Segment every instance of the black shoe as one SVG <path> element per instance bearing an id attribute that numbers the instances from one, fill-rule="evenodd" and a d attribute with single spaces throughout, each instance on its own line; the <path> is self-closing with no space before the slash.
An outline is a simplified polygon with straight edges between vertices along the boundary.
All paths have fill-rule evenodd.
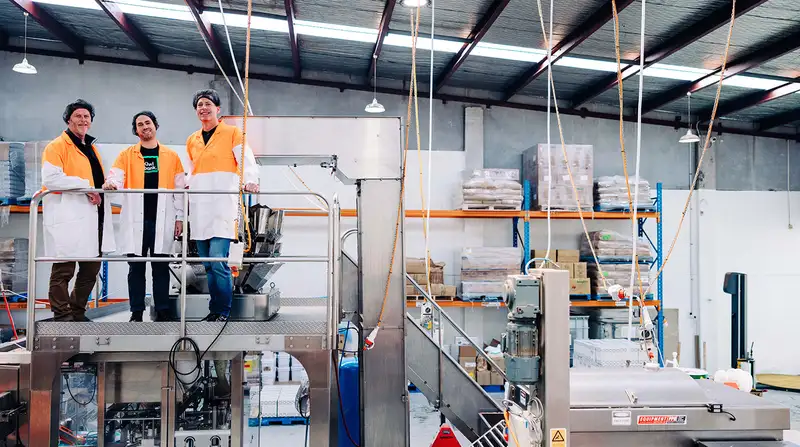
<path id="1" fill-rule="evenodd" d="M 156 316 L 154 321 L 159 322 L 168 322 L 173 320 L 172 316 L 170 314 L 168 311 L 156 311 Z"/>
<path id="2" fill-rule="evenodd" d="M 213 313 L 210 313 L 204 318 L 200 321 L 213 322 L 218 321 L 218 319 L 220 316 L 220 314 L 215 313 L 211 312 Z"/>
<path id="3" fill-rule="evenodd" d="M 142 322 L 143 320 L 143 311 L 136 311 L 131 313 L 131 316 L 129 322 Z"/>
<path id="4" fill-rule="evenodd" d="M 75 315 L 77 316 L 73 316 L 74 321 L 77 322 L 92 322 L 92 320 L 91 320 L 84 315 Z"/>
<path id="5" fill-rule="evenodd" d="M 225 315 L 218 315 L 216 320 L 214 321 L 220 322 L 224 322 L 228 321 L 229 317 Z"/>

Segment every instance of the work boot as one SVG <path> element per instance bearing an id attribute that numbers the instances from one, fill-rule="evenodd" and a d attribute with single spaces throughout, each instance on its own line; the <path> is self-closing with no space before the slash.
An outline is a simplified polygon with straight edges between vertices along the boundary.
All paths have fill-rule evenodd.
<path id="1" fill-rule="evenodd" d="M 172 317 L 168 311 L 156 311 L 156 316 L 154 321 L 159 322 L 168 322 L 173 320 Z"/>
<path id="2" fill-rule="evenodd" d="M 143 311 L 135 311 L 131 313 L 131 316 L 129 322 L 142 322 L 143 320 Z"/>
<path id="3" fill-rule="evenodd" d="M 82 314 L 78 315 L 73 315 L 73 321 L 78 322 L 92 322 L 92 320 L 86 317 L 85 314 Z"/>
<path id="4" fill-rule="evenodd" d="M 213 313 L 210 313 L 204 318 L 200 321 L 213 322 L 218 321 L 218 319 L 220 315 L 212 312 Z"/>

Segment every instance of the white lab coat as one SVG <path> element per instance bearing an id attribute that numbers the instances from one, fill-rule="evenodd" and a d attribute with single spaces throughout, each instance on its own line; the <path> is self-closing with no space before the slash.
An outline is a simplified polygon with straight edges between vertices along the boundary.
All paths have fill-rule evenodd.
<path id="1" fill-rule="evenodd" d="M 239 198 L 237 193 L 239 189 L 239 178 L 238 173 L 214 169 L 230 161 L 233 157 L 237 166 L 243 163 L 243 184 L 258 184 L 259 180 L 258 166 L 251 148 L 247 144 L 244 161 L 241 160 L 241 144 L 230 144 L 230 134 L 239 130 L 221 122 L 209 142 L 209 146 L 220 144 L 219 150 L 200 155 L 194 160 L 190 160 L 187 169 L 189 174 L 188 184 L 190 189 L 199 190 L 230 191 L 234 193 L 225 195 L 209 195 L 193 194 L 189 196 L 190 203 L 189 218 L 191 239 L 196 240 L 207 240 L 215 237 L 235 239 L 237 235 L 236 220 L 239 214 Z M 187 148 L 191 144 L 202 145 L 202 137 L 198 131 L 187 139 Z"/>
<path id="2" fill-rule="evenodd" d="M 120 222 L 117 251 L 122 254 L 142 255 L 144 213 L 144 194 L 136 193 L 111 195 L 121 204 Z M 158 254 L 173 254 L 174 230 L 176 220 L 183 220 L 184 216 L 183 198 L 181 194 L 173 194 L 159 193 L 154 251 Z M 107 182 L 114 184 L 117 189 L 123 189 L 125 182 L 125 172 L 117 168 L 112 168 L 108 177 Z M 175 190 L 183 190 L 185 186 L 185 174 L 182 172 L 175 175 Z"/>
<path id="3" fill-rule="evenodd" d="M 43 214 L 44 243 L 45 257 L 97 257 L 102 249 L 103 253 L 115 252 L 115 242 L 110 202 L 107 196 L 104 202 L 104 221 L 102 246 L 98 248 L 98 207 L 90 203 L 86 194 L 58 193 L 50 193 L 42 198 Z M 45 161 L 42 168 L 42 185 L 49 190 L 87 189 L 92 187 L 90 181 L 80 177 L 66 175 L 62 169 Z"/>

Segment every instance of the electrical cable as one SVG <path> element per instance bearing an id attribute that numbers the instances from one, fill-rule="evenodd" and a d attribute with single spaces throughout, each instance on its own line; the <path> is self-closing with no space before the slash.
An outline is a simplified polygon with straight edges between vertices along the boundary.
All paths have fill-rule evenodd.
<path id="1" fill-rule="evenodd" d="M 594 248 L 590 242 L 589 233 L 583 213 L 582 207 L 570 166 L 563 133 L 563 128 L 560 117 L 556 91 L 553 78 L 550 77 L 549 82 L 552 88 L 553 104 L 559 131 L 559 135 L 562 148 L 562 152 L 568 175 L 573 191 L 573 196 L 576 202 L 579 218 L 587 240 L 590 251 L 600 274 L 600 277 L 604 284 L 604 288 L 608 289 L 608 284 Z M 541 2 L 541 0 L 537 0 L 537 4 L 539 15 L 539 20 L 546 45 L 548 48 L 550 44 L 545 31 Z"/>
<path id="2" fill-rule="evenodd" d="M 411 112 L 412 102 L 415 91 L 413 80 L 409 89 L 409 93 L 404 143 L 403 158 L 401 173 L 401 180 L 398 206 L 391 255 L 384 294 L 375 330 L 376 331 L 381 327 L 384 314 L 389 293 L 395 260 L 397 245 L 399 234 L 399 226 L 403 216 L 403 208 L 405 189 L 405 183 L 409 141 L 408 136 L 410 128 Z M 412 79 L 416 79 L 416 47 L 419 28 L 419 20 L 417 19 L 415 28 L 412 31 Z M 417 8 L 417 17 L 419 17 L 419 8 Z"/>
<path id="3" fill-rule="evenodd" d="M 223 8 L 222 0 L 218 0 L 219 9 L 223 24 L 231 57 L 233 64 L 234 71 L 237 77 L 243 94 L 245 90 L 244 85 L 241 78 L 237 63 L 236 58 L 232 45 L 228 26 L 227 25 Z M 248 101 L 248 107 L 252 113 L 252 107 Z"/>
<path id="4" fill-rule="evenodd" d="M 346 435 L 353 447 L 360 447 L 358 443 L 355 442 L 349 430 L 348 426 L 344 417 L 344 410 L 342 400 L 340 381 L 339 374 L 341 363 L 338 364 L 340 365 L 337 369 L 337 358 L 336 358 L 338 350 L 333 349 L 331 352 L 334 368 L 335 369 L 334 374 L 336 383 L 339 405 L 340 416 L 342 417 L 342 424 L 345 430 Z"/>
<path id="5" fill-rule="evenodd" d="M 547 69 L 548 73 L 547 94 L 547 179 L 548 183 L 547 202 L 547 245 L 545 254 L 545 258 L 549 259 L 551 248 L 552 233 L 551 222 L 551 207 L 552 185 L 552 179 L 553 175 L 552 171 L 551 148 L 551 95 L 552 73 L 552 46 L 553 18 L 554 2 L 551 0 L 549 14 L 549 37 L 547 37 Z"/>
<path id="6" fill-rule="evenodd" d="M 657 281 L 667 264 L 680 234 L 690 202 L 700 174 L 703 161 L 705 157 L 712 135 L 714 123 L 718 109 L 719 100 L 721 95 L 721 90 L 725 76 L 732 36 L 736 15 L 736 0 L 732 0 L 732 4 L 731 17 L 722 65 L 720 69 L 720 79 L 717 85 L 717 90 L 704 144 L 690 188 L 678 226 L 675 237 L 672 242 L 666 256 L 653 281 Z M 646 292 L 649 292 L 653 285 L 652 282 Z"/>
<path id="7" fill-rule="evenodd" d="M 195 19 L 195 24 L 201 37 L 203 40 L 208 50 L 220 71 L 230 87 L 233 93 L 242 104 L 243 100 L 234 87 L 228 76 L 216 56 L 204 34 L 202 31 L 200 23 Z"/>
<path id="8" fill-rule="evenodd" d="M 77 400 L 71 390 L 69 382 L 69 374 L 64 372 L 63 376 L 65 380 L 65 386 L 71 399 L 80 406 L 84 407 L 88 405 L 93 402 L 96 396 L 97 386 L 96 382 L 94 387 L 92 387 L 92 394 L 88 401 L 84 403 Z"/>

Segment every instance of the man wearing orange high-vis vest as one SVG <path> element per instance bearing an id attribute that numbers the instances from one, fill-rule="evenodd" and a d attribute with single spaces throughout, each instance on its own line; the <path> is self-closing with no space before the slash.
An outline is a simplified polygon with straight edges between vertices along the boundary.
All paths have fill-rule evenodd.
<path id="1" fill-rule="evenodd" d="M 122 194 L 119 199 L 122 205 L 118 238 L 118 252 L 131 256 L 148 256 L 156 257 L 167 256 L 172 253 L 174 239 L 182 234 L 184 210 L 182 194 L 137 194 Z M 139 137 L 140 142 L 122 151 L 118 156 L 103 188 L 108 190 L 131 189 L 185 189 L 185 172 L 180 159 L 176 152 L 158 142 L 156 135 L 159 121 L 151 111 L 142 111 L 133 116 L 132 132 Z M 151 262 L 153 300 L 156 313 L 155 321 L 170 321 L 173 317 L 170 312 L 169 299 L 170 275 L 168 262 Z M 146 262 L 129 262 L 128 289 L 132 322 L 142 322 L 145 309 Z"/>
<path id="2" fill-rule="evenodd" d="M 90 258 L 114 251 L 115 247 L 110 205 L 101 194 L 51 193 L 42 198 L 45 255 L 49 257 L 72 258 Z M 95 114 L 91 104 L 80 99 L 67 106 L 62 118 L 68 127 L 61 135 L 46 146 L 43 153 L 42 176 L 43 189 L 62 190 L 100 188 L 104 181 L 104 174 L 100 155 L 93 143 L 95 138 L 87 134 Z M 79 262 L 79 268 L 72 293 L 67 288 L 75 273 L 77 262 L 67 261 L 53 264 L 50 277 L 49 298 L 55 321 L 89 321 L 85 316 L 86 304 L 96 280 L 102 262 Z"/>
<path id="3" fill-rule="evenodd" d="M 246 147 L 242 158 L 243 133 L 240 129 L 220 121 L 219 117 L 221 101 L 217 92 L 211 89 L 198 91 L 193 97 L 193 106 L 203 128 L 187 138 L 186 147 L 190 161 L 188 183 L 189 188 L 199 190 L 229 191 L 234 194 L 219 195 L 190 194 L 189 231 L 192 240 L 196 241 L 200 257 L 228 258 L 231 240 L 238 238 L 236 225 L 239 208 L 239 199 L 237 193 L 239 189 L 239 166 L 242 166 L 244 190 L 253 193 L 258 192 L 258 169 L 251 149 Z M 210 297 L 208 321 L 227 321 L 230 312 L 233 293 L 233 280 L 228 262 L 209 262 L 204 264 L 207 276 Z"/>

